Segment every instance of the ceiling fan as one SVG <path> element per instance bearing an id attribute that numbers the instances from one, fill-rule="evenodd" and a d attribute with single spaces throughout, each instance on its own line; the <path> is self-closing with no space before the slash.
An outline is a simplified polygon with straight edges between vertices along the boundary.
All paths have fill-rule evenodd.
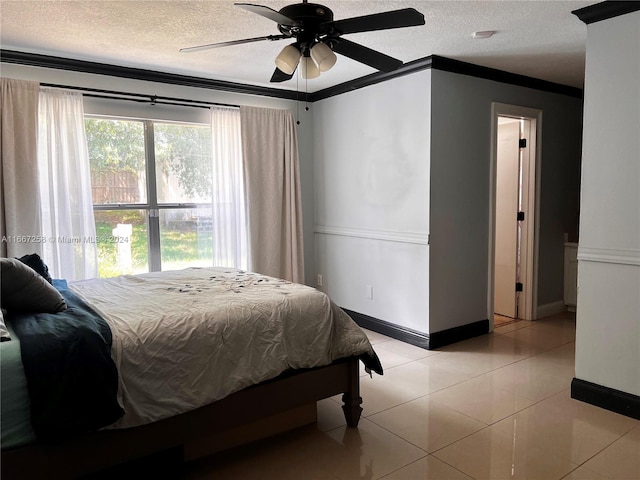
<path id="1" fill-rule="evenodd" d="M 179 49 L 184 53 L 268 40 L 295 39 L 295 42 L 286 46 L 275 59 L 276 67 L 270 82 L 281 82 L 291 79 L 299 64 L 302 77 L 307 79 L 316 78 L 321 72 L 329 70 L 337 62 L 335 52 L 381 71 L 389 72 L 401 67 L 402 61 L 340 37 L 344 34 L 390 29 L 421 25 L 425 24 L 424 16 L 413 8 L 408 8 L 334 21 L 332 11 L 328 7 L 303 0 L 303 2 L 286 6 L 278 11 L 265 6 L 245 3 L 234 3 L 239 7 L 267 18 L 277 23 L 280 34 L 203 45 Z"/>

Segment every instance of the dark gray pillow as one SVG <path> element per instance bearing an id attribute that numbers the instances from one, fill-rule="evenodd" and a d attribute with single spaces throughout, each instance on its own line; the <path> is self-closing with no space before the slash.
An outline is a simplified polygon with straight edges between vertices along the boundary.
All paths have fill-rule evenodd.
<path id="1" fill-rule="evenodd" d="M 11 258 L 1 258 L 0 263 L 0 301 L 1 307 L 9 311 L 43 313 L 55 313 L 66 309 L 66 303 L 60 293 L 39 274 L 34 270 L 17 259 Z"/>
<path id="2" fill-rule="evenodd" d="M 39 255 L 34 253 L 22 256 L 23 257 L 18 258 L 21 262 L 29 266 L 44 278 L 48 283 L 52 284 L 52 279 L 49 274 L 47 265 L 44 262 Z"/>

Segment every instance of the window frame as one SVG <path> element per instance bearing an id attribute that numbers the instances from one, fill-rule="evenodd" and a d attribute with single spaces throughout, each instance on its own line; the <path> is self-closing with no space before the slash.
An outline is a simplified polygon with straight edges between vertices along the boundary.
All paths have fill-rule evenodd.
<path id="1" fill-rule="evenodd" d="M 147 255 L 149 272 L 155 272 L 162 271 L 162 258 L 160 226 L 160 210 L 170 210 L 208 207 L 212 208 L 213 202 L 206 203 L 200 202 L 177 203 L 173 202 L 158 203 L 157 189 L 155 145 L 155 124 L 171 124 L 212 128 L 210 124 L 198 122 L 182 121 L 175 121 L 163 119 L 139 118 L 114 115 L 105 115 L 89 113 L 85 113 L 84 120 L 93 120 L 132 121 L 143 123 L 146 194 L 146 202 L 136 203 L 93 204 L 93 211 L 113 211 L 142 210 L 146 212 L 147 235 Z M 213 256 L 210 264 L 213 266 Z"/>

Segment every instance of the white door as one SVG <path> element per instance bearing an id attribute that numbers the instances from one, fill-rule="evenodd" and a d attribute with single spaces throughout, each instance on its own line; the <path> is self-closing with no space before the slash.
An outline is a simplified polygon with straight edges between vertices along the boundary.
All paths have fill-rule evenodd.
<path id="1" fill-rule="evenodd" d="M 520 168 L 519 142 L 520 136 L 520 121 L 516 119 L 509 119 L 498 124 L 496 183 L 495 243 L 495 268 L 494 309 L 495 313 L 506 317 L 517 318 L 517 300 L 516 289 L 518 262 L 518 223 L 517 218 L 519 202 Z"/>

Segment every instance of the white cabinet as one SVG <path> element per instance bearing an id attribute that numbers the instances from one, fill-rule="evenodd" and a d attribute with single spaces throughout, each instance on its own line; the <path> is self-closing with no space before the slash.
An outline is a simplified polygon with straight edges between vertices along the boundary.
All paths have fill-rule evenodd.
<path id="1" fill-rule="evenodd" d="M 577 272 L 578 264 L 577 259 L 578 243 L 566 242 L 564 244 L 564 302 L 570 311 L 575 311 L 577 300 Z"/>

